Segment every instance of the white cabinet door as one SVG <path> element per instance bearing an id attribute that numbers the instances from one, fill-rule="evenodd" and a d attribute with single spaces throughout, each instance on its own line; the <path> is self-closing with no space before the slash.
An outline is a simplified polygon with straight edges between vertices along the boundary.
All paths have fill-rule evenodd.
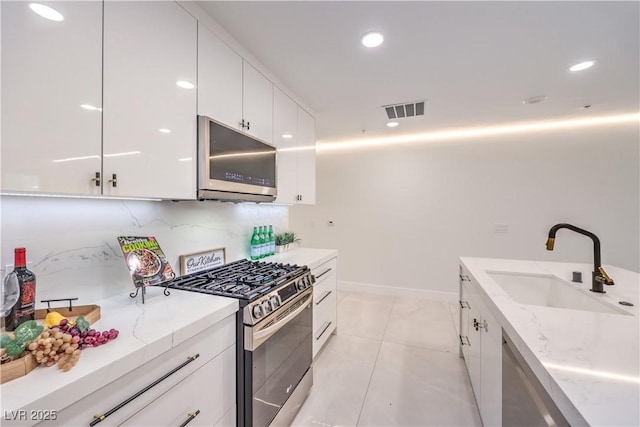
<path id="1" fill-rule="evenodd" d="M 497 426 L 502 425 L 502 329 L 488 309 L 484 304 L 480 304 L 482 322 L 481 335 L 481 389 L 480 393 L 481 397 L 479 404 L 480 413 L 484 426 Z"/>
<path id="2" fill-rule="evenodd" d="M 274 88 L 274 144 L 277 149 L 277 194 L 276 202 L 289 204 L 296 203 L 298 192 L 297 152 L 298 134 L 298 127 L 297 120 L 298 108 L 297 104 L 286 95 L 279 88 Z"/>
<path id="3" fill-rule="evenodd" d="M 104 2 L 104 100 L 103 155 L 104 195 L 187 199 L 195 199 L 196 180 L 196 105 L 197 21 L 174 2 L 163 1 L 151 2 Z M 117 184 L 107 181 L 117 174 Z"/>
<path id="4" fill-rule="evenodd" d="M 235 129 L 241 130 L 240 125 L 242 118 L 242 74 L 243 60 L 240 56 L 217 37 L 200 24 L 198 30 L 198 114 L 212 118 Z"/>
<path id="5" fill-rule="evenodd" d="M 473 286 L 469 284 L 469 330 L 468 335 L 469 343 L 467 368 L 477 404 L 480 405 L 481 399 L 481 336 L 478 325 L 481 320 L 481 315 L 479 297 L 474 291 Z"/>
<path id="6" fill-rule="evenodd" d="M 268 143 L 273 143 L 273 84 L 252 66 L 244 60 L 243 65 L 243 90 L 242 94 L 243 104 L 243 118 L 245 122 L 245 126 L 244 130 L 249 134 L 259 139 Z"/>
<path id="7" fill-rule="evenodd" d="M 316 198 L 316 161 L 315 138 L 315 119 L 298 106 L 298 193 L 300 196 L 298 203 L 305 204 L 315 204 Z"/>
<path id="8" fill-rule="evenodd" d="M 39 16 L 30 9 L 29 2 L 4 2 L 0 3 L 1 11 L 2 71 L 2 132 L 1 175 L 2 189 L 9 191 L 49 192 L 75 194 L 100 194 L 100 186 L 91 181 L 101 170 L 102 44 L 102 2 L 66 2 L 44 1 L 38 3 L 54 7 L 63 17 L 63 21 L 52 21 Z"/>
<path id="9" fill-rule="evenodd" d="M 212 426 L 226 414 L 235 404 L 236 375 L 235 364 L 236 353 L 235 346 L 231 346 L 222 353 L 204 365 L 125 422 L 121 426 L 141 427 L 146 426 L 177 426 L 181 425 L 191 418 L 188 427 L 205 426 Z"/>

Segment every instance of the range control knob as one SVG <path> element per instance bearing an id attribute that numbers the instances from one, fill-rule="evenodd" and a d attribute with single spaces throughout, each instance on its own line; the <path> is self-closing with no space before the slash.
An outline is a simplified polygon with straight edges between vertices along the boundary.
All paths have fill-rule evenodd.
<path id="1" fill-rule="evenodd" d="M 262 306 L 258 304 L 257 304 L 253 306 L 252 311 L 253 318 L 257 320 L 263 317 L 264 316 L 264 312 Z"/>
<path id="2" fill-rule="evenodd" d="M 276 295 L 274 295 L 269 299 L 269 303 L 272 305 L 273 309 L 280 307 L 281 303 L 280 297 Z"/>
<path id="3" fill-rule="evenodd" d="M 261 305 L 263 309 L 266 314 L 270 313 L 273 311 L 273 307 L 271 301 L 267 300 L 265 300 L 265 301 L 261 303 Z"/>

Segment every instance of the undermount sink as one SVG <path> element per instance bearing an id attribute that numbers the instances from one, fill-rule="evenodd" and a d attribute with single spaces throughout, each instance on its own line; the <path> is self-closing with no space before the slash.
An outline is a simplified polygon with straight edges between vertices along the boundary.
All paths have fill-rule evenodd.
<path id="1" fill-rule="evenodd" d="M 590 295 L 588 290 L 574 288 L 571 284 L 551 275 L 540 275 L 506 272 L 497 272 L 487 271 L 488 275 L 518 303 L 522 304 L 587 311 L 629 315 L 630 313 L 601 301 Z"/>

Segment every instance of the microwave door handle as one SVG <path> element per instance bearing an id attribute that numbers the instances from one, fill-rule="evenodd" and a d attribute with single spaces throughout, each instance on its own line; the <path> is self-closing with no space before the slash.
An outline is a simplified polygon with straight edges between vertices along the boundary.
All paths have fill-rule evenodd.
<path id="1" fill-rule="evenodd" d="M 274 334 L 283 327 L 290 321 L 308 307 L 308 301 L 304 304 L 273 325 L 253 333 L 253 338 L 254 342 L 268 337 Z"/>

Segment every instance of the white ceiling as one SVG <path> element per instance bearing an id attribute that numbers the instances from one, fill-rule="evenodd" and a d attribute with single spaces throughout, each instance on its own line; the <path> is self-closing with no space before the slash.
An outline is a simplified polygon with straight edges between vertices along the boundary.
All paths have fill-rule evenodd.
<path id="1" fill-rule="evenodd" d="M 213 1 L 198 4 L 316 112 L 318 142 L 439 130 L 449 127 L 489 125 L 517 122 L 635 112 L 639 111 L 640 13 L 638 2 L 517 2 L 331 1 L 275 2 Z M 399 128 L 386 128 L 387 118 L 382 105 L 427 99 L 425 116 L 401 119 Z M 372 30 L 381 31 L 385 37 L 384 45 L 369 50 L 360 44 L 360 35 Z M 577 73 L 570 73 L 567 67 L 587 59 L 599 61 L 593 68 Z M 541 104 L 523 105 L 522 99 L 544 94 L 549 98 Z"/>

